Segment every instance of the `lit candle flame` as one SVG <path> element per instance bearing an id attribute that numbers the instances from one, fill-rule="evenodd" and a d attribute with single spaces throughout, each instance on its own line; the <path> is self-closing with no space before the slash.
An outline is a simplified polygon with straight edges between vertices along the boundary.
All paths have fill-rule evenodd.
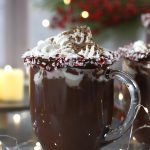
<path id="1" fill-rule="evenodd" d="M 5 71 L 11 71 L 12 69 L 13 68 L 9 65 L 6 65 L 4 68 Z"/>

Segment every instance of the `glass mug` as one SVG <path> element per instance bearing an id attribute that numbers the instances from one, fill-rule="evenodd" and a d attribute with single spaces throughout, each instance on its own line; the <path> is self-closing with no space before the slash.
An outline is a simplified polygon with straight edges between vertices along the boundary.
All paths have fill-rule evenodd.
<path id="1" fill-rule="evenodd" d="M 122 72 L 116 70 L 104 69 L 106 70 L 98 69 L 89 69 L 65 68 L 56 70 L 49 72 L 45 70 L 40 69 L 35 66 L 30 67 L 30 71 L 29 75 L 30 81 L 30 108 L 34 130 L 44 150 L 96 150 L 105 145 L 120 137 L 131 125 L 137 112 L 137 105 L 139 104 L 140 98 L 139 91 L 136 84 L 131 77 Z M 113 80 L 110 79 L 117 79 L 121 81 L 126 84 L 130 93 L 131 97 L 131 101 L 129 110 L 127 115 L 122 125 L 115 129 L 112 129 L 110 126 L 112 122 L 113 108 Z"/>
<path id="2" fill-rule="evenodd" d="M 133 132 L 134 140 L 136 139 L 138 142 L 143 143 L 144 143 L 150 146 L 150 61 L 144 61 L 140 62 L 130 61 L 126 59 L 125 58 L 123 65 L 123 70 L 129 74 L 133 76 L 134 80 L 135 80 L 139 87 L 141 95 L 141 104 L 142 106 L 139 111 L 133 125 Z M 126 101 L 127 107 L 129 104 L 129 94 L 126 93 L 128 93 L 125 88 L 123 93 L 126 97 Z"/>

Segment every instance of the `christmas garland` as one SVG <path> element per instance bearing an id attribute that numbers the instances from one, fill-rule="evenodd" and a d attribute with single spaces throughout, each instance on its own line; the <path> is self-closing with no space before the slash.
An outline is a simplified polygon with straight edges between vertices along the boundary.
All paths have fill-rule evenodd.
<path id="1" fill-rule="evenodd" d="M 64 28 L 67 26 L 73 26 L 79 24 L 85 24 L 91 27 L 91 28 L 94 33 L 98 33 L 103 27 L 106 27 L 118 24 L 128 20 L 141 14 L 144 13 L 150 12 L 150 0 L 41 0 L 39 4 L 39 6 L 43 7 L 43 8 L 51 11 L 55 11 L 55 15 L 51 18 L 50 23 L 50 27 L 56 28 L 57 27 Z"/>

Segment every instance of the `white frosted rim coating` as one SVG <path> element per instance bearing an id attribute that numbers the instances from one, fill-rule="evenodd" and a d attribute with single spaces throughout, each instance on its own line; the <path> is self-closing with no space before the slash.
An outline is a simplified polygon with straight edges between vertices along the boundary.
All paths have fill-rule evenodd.
<path id="1" fill-rule="evenodd" d="M 123 46 L 125 47 L 120 47 L 118 50 L 119 54 L 126 58 L 129 58 L 131 60 L 137 61 L 147 58 L 150 54 L 150 44 L 146 44 L 144 41 L 138 40 L 139 41 L 135 41 L 135 42 L 128 45 Z"/>

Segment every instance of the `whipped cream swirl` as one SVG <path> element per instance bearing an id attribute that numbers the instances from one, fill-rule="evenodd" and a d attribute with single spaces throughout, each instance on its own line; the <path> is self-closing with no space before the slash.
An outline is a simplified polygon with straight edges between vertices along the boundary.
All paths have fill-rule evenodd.
<path id="1" fill-rule="evenodd" d="M 90 64 L 94 66 L 111 65 L 117 58 L 117 54 L 114 52 L 106 50 L 102 48 L 97 44 L 94 42 L 90 28 L 85 26 L 80 26 L 67 31 L 65 31 L 55 36 L 50 37 L 43 41 L 42 40 L 37 43 L 37 46 L 30 50 L 24 53 L 23 56 L 25 63 L 31 65 L 38 65 L 43 66 L 48 70 L 50 70 L 69 66 L 74 67 L 85 67 Z"/>
<path id="2" fill-rule="evenodd" d="M 123 57 L 127 58 L 131 60 L 138 61 L 146 59 L 150 56 L 150 45 L 145 43 L 144 41 L 139 40 L 137 41 L 133 42 L 135 43 L 131 43 L 128 45 L 123 46 L 125 47 L 121 47 L 118 49 L 118 53 Z"/>

